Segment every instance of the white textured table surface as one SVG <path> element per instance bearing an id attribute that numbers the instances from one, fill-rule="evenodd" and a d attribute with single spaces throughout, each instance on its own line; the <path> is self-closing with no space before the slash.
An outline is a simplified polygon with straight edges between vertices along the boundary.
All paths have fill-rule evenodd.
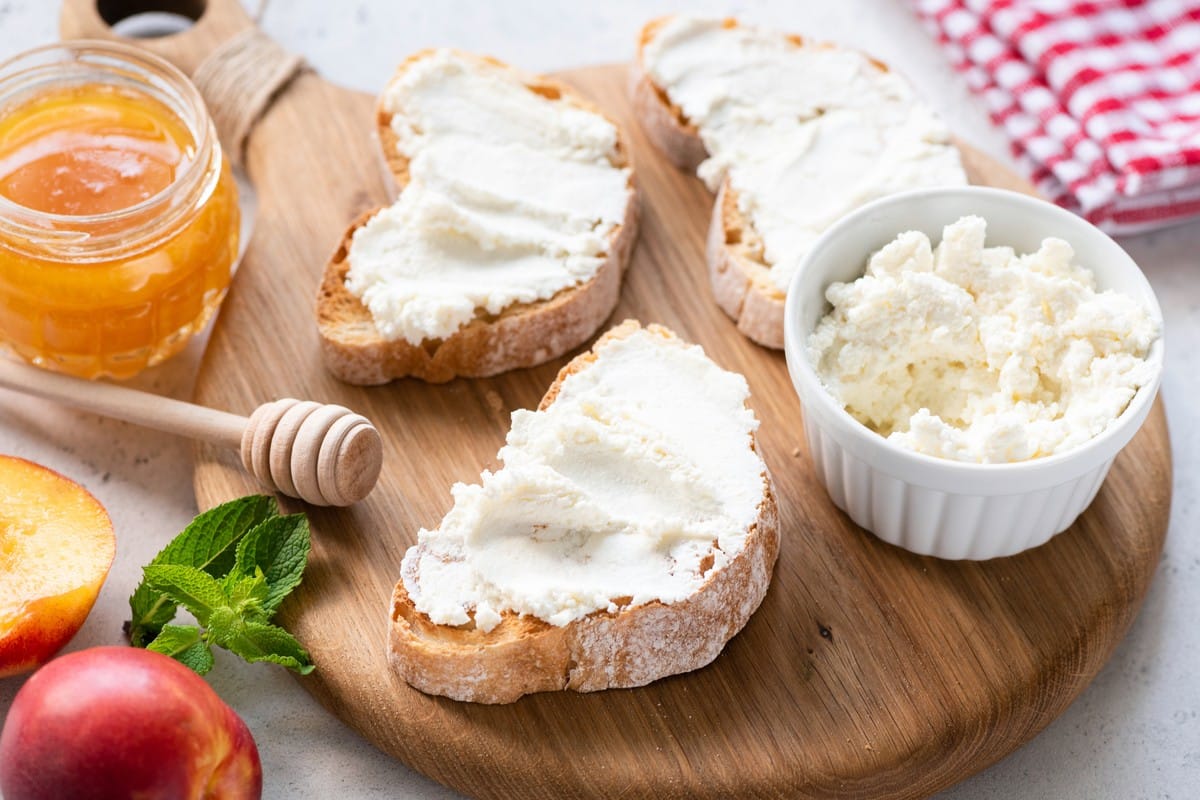
<path id="1" fill-rule="evenodd" d="M 1017 753 L 941 796 L 958 800 L 997 798 L 1186 798 L 1200 794 L 1200 627 L 1194 623 L 1200 599 L 1200 319 L 1200 222 L 1122 242 L 1150 277 L 1165 311 L 1169 358 L 1163 389 L 1169 416 L 1175 468 L 1174 502 L 1165 553 L 1141 614 L 1106 668 L 1066 713 Z M 324 2 L 320 0 L 271 0 L 261 17 L 261 26 L 281 44 L 304 57 L 329 79 L 374 93 L 403 56 L 420 47 L 445 44 L 488 53 L 539 72 L 630 58 L 637 28 L 649 18 L 684 6 L 658 1 L 608 0 L 599 3 L 475 2 Z M 129 595 L 145 562 L 196 513 L 187 443 L 120 423 L 62 410 L 0 390 L 0 451 L 41 462 L 84 483 L 111 512 L 118 535 L 118 557 L 93 613 L 68 649 L 120 642 Z M 209 681 L 253 729 L 263 761 L 267 798 L 448 798 L 457 796 L 375 750 L 318 706 L 284 670 L 219 656 Z M 903 2 L 880 0 L 799 3 L 795 0 L 704 1 L 685 4 L 697 13 L 726 14 L 863 48 L 907 74 L 961 137 L 1008 162 L 1005 143 Z M 58 4 L 49 0 L 0 0 L 0 59 L 56 38 Z M 196 347 L 134 383 L 140 387 L 180 397 L 188 396 L 200 351 Z M 22 679 L 0 680 L 0 714 L 5 713 Z"/>

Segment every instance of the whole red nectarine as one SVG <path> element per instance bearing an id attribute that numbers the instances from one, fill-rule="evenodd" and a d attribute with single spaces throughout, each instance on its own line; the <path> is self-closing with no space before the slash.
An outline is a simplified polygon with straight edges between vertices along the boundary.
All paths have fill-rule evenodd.
<path id="1" fill-rule="evenodd" d="M 29 671 L 46 662 L 74 636 L 88 615 L 111 566 L 116 549 L 112 523 L 101 504 L 82 486 L 51 470 L 20 458 L 0 456 L 0 561 L 0 677 Z"/>
<path id="2" fill-rule="evenodd" d="M 32 675 L 17 693 L 0 736 L 0 792 L 6 800 L 153 798 L 197 798 L 226 799 L 259 798 L 261 794 L 261 765 L 256 745 L 246 725 L 195 672 L 166 656 L 132 647 L 93 647 L 54 659 Z"/>

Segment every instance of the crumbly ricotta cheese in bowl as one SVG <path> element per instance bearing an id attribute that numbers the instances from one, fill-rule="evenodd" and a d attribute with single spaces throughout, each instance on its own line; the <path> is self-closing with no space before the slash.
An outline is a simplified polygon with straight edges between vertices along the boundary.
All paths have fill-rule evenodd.
<path id="1" fill-rule="evenodd" d="M 480 485 L 454 485 L 454 504 L 437 530 L 420 530 L 418 543 L 405 554 L 401 576 L 416 608 L 437 624 L 458 625 L 471 621 L 485 632 L 493 629 L 507 610 L 562 626 L 596 611 L 660 601 L 669 604 L 689 597 L 702 586 L 710 569 L 720 569 L 742 550 L 764 494 L 765 466 L 752 445 L 758 422 L 746 404 L 749 392 L 744 377 L 718 368 L 700 349 L 641 330 L 598 347 L 595 362 L 564 379 L 555 401 L 542 411 L 515 411 L 498 472 L 483 472 Z"/>
<path id="2" fill-rule="evenodd" d="M 613 230 L 622 222 L 630 192 L 630 170 L 616 166 L 618 136 L 614 125 L 598 113 L 533 93 L 517 70 L 462 53 L 441 49 L 415 59 L 387 89 L 381 107 L 390 114 L 400 153 L 409 159 L 409 181 L 394 204 L 380 211 L 353 235 L 348 256 L 347 288 L 365 304 L 383 338 L 414 343 L 448 337 L 482 311 L 494 316 L 513 304 L 547 299 L 564 289 L 586 283 L 603 264 Z"/>
<path id="3" fill-rule="evenodd" d="M 801 43 L 783 34 L 715 20 L 676 16 L 666 21 L 642 49 L 643 65 L 649 77 L 697 128 L 710 156 L 698 172 L 714 192 L 726 177 L 737 194 L 738 206 L 761 238 L 772 281 L 783 293 L 805 254 L 824 230 L 853 209 L 886 195 L 910 189 L 968 183 L 957 150 L 950 144 L 948 131 L 932 111 L 918 100 L 907 81 L 860 53 L 830 45 Z"/>
<path id="4" fill-rule="evenodd" d="M 833 283 L 825 294 L 834 309 L 822 319 L 807 342 L 808 357 L 831 394 L 860 422 L 891 440 L 922 453 L 959 461 L 999 463 L 1027 460 L 1069 450 L 1100 434 L 1121 414 L 1139 388 L 1153 378 L 1145 356 L 1160 334 L 1159 323 L 1136 300 L 1111 290 L 1097 291 L 1091 271 L 1073 263 L 1074 254 L 1068 242 L 1048 237 L 1036 252 L 1018 256 L 1010 247 L 985 247 L 986 222 L 978 217 L 966 217 L 946 227 L 936 250 L 922 232 L 905 232 L 870 258 L 865 275 L 852 283 Z"/>

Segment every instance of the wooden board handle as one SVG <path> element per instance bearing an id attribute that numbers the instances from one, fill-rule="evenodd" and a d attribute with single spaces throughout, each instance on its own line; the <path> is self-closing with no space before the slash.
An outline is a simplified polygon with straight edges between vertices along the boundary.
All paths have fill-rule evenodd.
<path id="1" fill-rule="evenodd" d="M 234 164 L 242 165 L 246 141 L 254 125 L 285 86 L 304 69 L 304 60 L 282 48 L 259 30 L 238 0 L 64 0 L 59 27 L 64 39 L 85 38 L 118 41 L 145 49 L 171 62 L 191 76 L 206 103 L 225 151 Z M 161 37 L 130 39 L 116 34 L 108 22 L 146 11 L 165 11 L 196 18 L 195 24 L 182 32 Z"/>
<path id="2" fill-rule="evenodd" d="M 210 54 L 236 35 L 257 27 L 238 0 L 63 0 L 60 17 L 60 34 L 64 40 L 85 38 L 124 42 L 152 52 L 174 64 L 191 77 Z M 164 11 L 196 19 L 195 24 L 183 32 L 154 38 L 131 39 L 115 33 L 107 19 L 115 21 L 148 11 Z"/>

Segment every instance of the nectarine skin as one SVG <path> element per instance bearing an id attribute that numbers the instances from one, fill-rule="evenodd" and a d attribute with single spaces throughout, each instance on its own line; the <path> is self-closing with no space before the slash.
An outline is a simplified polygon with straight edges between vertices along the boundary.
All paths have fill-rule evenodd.
<path id="1" fill-rule="evenodd" d="M 6 499 L 0 510 L 0 677 L 27 672 L 46 662 L 74 636 L 90 613 L 116 553 L 112 523 L 102 505 L 82 486 L 50 469 L 16 457 L 0 456 L 0 495 Z"/>
<path id="2" fill-rule="evenodd" d="M 94 647 L 56 658 L 33 674 L 16 695 L 0 737 L 0 792 L 6 800 L 104 800 L 134 797 L 227 800 L 255 800 L 261 796 L 262 780 L 259 755 L 251 733 L 237 714 L 195 672 L 165 656 L 134 647 Z"/>
<path id="3" fill-rule="evenodd" d="M 28 602 L 23 608 L 20 616 L 12 620 L 0 634 L 0 678 L 31 671 L 48 661 L 73 638 L 93 606 L 100 586 L 88 585 L 69 592 Z"/>

